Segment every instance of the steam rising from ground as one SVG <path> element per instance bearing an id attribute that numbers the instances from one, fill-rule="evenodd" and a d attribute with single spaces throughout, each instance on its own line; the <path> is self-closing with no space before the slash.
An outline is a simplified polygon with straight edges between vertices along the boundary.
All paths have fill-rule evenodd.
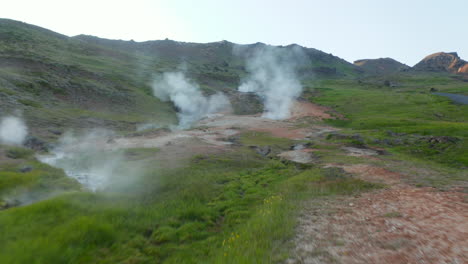
<path id="1" fill-rule="evenodd" d="M 22 145 L 28 133 L 27 127 L 24 121 L 20 118 L 12 116 L 8 116 L 0 119 L 0 143 L 10 145 Z"/>
<path id="2" fill-rule="evenodd" d="M 303 57 L 302 52 L 299 48 L 281 48 L 264 46 L 255 50 L 251 57 L 248 58 L 246 63 L 247 69 L 250 74 L 246 80 L 237 88 L 241 92 L 253 92 L 259 95 L 263 99 L 265 111 L 262 117 L 279 120 L 290 117 L 290 109 L 296 98 L 299 97 L 302 91 L 302 87 L 296 73 L 299 62 Z"/>
<path id="3" fill-rule="evenodd" d="M 186 129 L 196 122 L 210 114 L 229 109 L 230 105 L 229 99 L 223 94 L 219 93 L 209 96 L 204 96 L 201 91 L 198 85 L 189 81 L 182 72 L 167 72 L 155 79 L 153 86 L 153 91 L 155 96 L 164 101 L 172 101 L 179 111 L 177 114 L 179 120 L 178 129 Z"/>
<path id="4" fill-rule="evenodd" d="M 82 135 L 75 135 L 72 133 L 67 133 L 59 139 L 59 144 L 51 151 L 51 155 L 46 155 L 38 156 L 40 161 L 55 167 L 63 169 L 68 176 L 74 178 L 86 188 L 94 191 L 106 188 L 112 180 L 120 171 L 119 166 L 123 159 L 121 152 L 106 148 L 107 142 L 112 140 L 113 133 L 105 130 L 95 130 Z"/>

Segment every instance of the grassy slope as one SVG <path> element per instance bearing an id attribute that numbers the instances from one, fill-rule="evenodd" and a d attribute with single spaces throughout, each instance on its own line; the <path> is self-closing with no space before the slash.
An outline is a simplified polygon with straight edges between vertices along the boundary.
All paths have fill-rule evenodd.
<path id="1" fill-rule="evenodd" d="M 150 167 L 145 176 L 128 188 L 116 188 L 111 191 L 93 194 L 85 192 L 71 193 L 31 205 L 0 212 L 0 225 L 5 228 L 0 228 L 0 263 L 202 263 L 230 263 L 273 262 L 286 258 L 288 247 L 287 240 L 293 233 L 297 203 L 303 199 L 318 196 L 353 193 L 375 187 L 361 181 L 325 172 L 318 168 L 299 166 L 262 157 L 247 148 L 242 148 L 235 152 L 216 156 L 198 156 L 182 168 L 162 171 L 154 166 L 152 161 L 141 161 L 145 167 Z M 268 142 L 275 142 L 269 136 Z M 285 144 L 280 139 L 278 145 Z"/>
<path id="2" fill-rule="evenodd" d="M 333 107 L 348 119 L 329 122 L 347 129 L 349 133 L 360 133 L 366 136 L 367 143 L 390 140 L 389 148 L 399 153 L 404 153 L 426 160 L 430 160 L 450 166 L 459 167 L 468 167 L 468 157 L 465 152 L 468 147 L 468 106 L 464 105 L 453 104 L 449 99 L 431 94 L 429 91 L 431 87 L 445 92 L 468 93 L 468 84 L 454 79 L 446 75 L 398 75 L 385 78 L 398 83 L 398 87 L 391 88 L 379 84 L 383 83 L 382 79 L 373 78 L 359 81 L 355 80 L 346 80 L 326 81 L 316 85 L 317 97 L 310 98 L 312 101 Z M 433 144 L 423 140 L 417 140 L 422 136 L 445 136 L 456 137 L 459 141 L 455 143 L 447 143 Z"/>
<path id="3" fill-rule="evenodd" d="M 18 109 L 23 111 L 34 133 L 46 139 L 56 137 L 47 130 L 65 130 L 69 128 L 84 128 L 92 126 L 99 126 L 121 131 L 133 130 L 137 123 L 154 122 L 164 125 L 175 121 L 175 113 L 170 104 L 162 102 L 152 96 L 151 83 L 154 74 L 179 70 L 181 66 L 186 66 L 187 75 L 199 84 L 206 93 L 221 91 L 233 95 L 245 73 L 244 57 L 233 55 L 233 43 L 221 42 L 203 44 L 191 43 L 180 43 L 168 40 L 137 43 L 129 41 L 108 40 L 85 36 L 69 37 L 38 27 L 6 19 L 0 19 L 0 108 L 2 112 L 10 113 Z M 351 75 L 357 74 L 355 66 L 329 54 L 313 49 L 303 49 L 312 60 L 310 64 L 304 65 L 305 79 L 318 65 L 333 72 L 336 68 L 336 76 Z M 234 109 L 242 106 L 246 102 L 240 97 L 232 95 Z M 246 46 L 248 51 L 257 45 Z"/>
<path id="4" fill-rule="evenodd" d="M 64 192 L 77 191 L 81 190 L 81 186 L 76 181 L 66 177 L 62 170 L 54 168 L 40 162 L 35 159 L 31 150 L 18 147 L 0 146 L 0 210 L 6 207 L 15 206 L 16 203 L 26 204 L 51 197 Z"/>
<path id="5" fill-rule="evenodd" d="M 162 123 L 174 122 L 175 118 L 174 111 L 169 104 L 161 102 L 151 95 L 150 80 L 141 78 L 136 67 L 140 59 L 137 55 L 90 44 L 43 29 L 9 20 L 0 20 L 0 57 L 2 62 L 0 66 L 0 97 L 2 111 L 10 113 L 17 109 L 23 110 L 33 130 L 77 128 L 95 125 L 113 128 L 117 130 L 133 129 L 136 122 L 156 121 Z"/>

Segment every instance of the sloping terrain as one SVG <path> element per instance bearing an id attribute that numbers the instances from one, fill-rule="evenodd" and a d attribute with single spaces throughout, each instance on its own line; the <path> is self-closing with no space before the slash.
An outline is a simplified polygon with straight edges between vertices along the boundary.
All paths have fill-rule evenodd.
<path id="1" fill-rule="evenodd" d="M 413 263 L 423 262 L 462 263 L 466 256 L 467 189 L 468 107 L 432 93 L 436 91 L 468 95 L 468 84 L 447 70 L 397 71 L 399 63 L 391 62 L 389 69 L 377 69 L 382 61 L 367 61 L 360 67 L 318 50 L 291 45 L 280 49 L 300 49 L 302 56 L 297 70 L 304 92 L 292 103 L 290 118 L 275 120 L 262 117 L 262 101 L 252 93 L 238 93 L 237 88 L 248 73 L 245 59 L 266 44 L 239 45 L 225 41 L 205 44 L 176 42 L 169 40 L 139 42 L 102 39 L 90 36 L 67 37 L 41 28 L 10 20 L 0 20 L 0 117 L 21 111 L 32 136 L 24 146 L 0 145 L 0 263 L 133 263 Z M 177 106 L 153 97 L 151 85 L 155 74 L 183 70 L 187 77 L 199 84 L 205 96 L 222 90 L 233 104 L 233 111 L 211 113 L 184 130 L 169 129 L 177 120 Z"/>
<path id="2" fill-rule="evenodd" d="M 234 46 L 240 46 L 226 41 L 205 44 L 187 43 L 166 40 L 141 42 L 110 40 L 81 35 L 71 38 L 42 28 L 11 20 L 1 19 L 0 27 L 0 108 L 3 113 L 10 113 L 15 110 L 21 110 L 37 135 L 46 138 L 55 138 L 55 135 L 46 130 L 63 131 L 65 127 L 80 128 L 97 125 L 123 131 L 133 130 L 138 123 L 153 122 L 167 124 L 175 121 L 175 110 L 170 103 L 163 102 L 152 96 L 151 85 L 154 75 L 162 72 L 184 70 L 189 78 L 200 84 L 206 94 L 222 91 L 228 94 L 236 111 L 240 113 L 254 113 L 262 110 L 257 106 L 258 99 L 250 104 L 236 91 L 242 78 L 246 75 L 245 58 L 252 50 L 265 45 L 260 43 L 242 46 L 242 52 L 233 53 Z M 324 77 L 333 78 L 359 74 L 359 68 L 339 58 L 314 49 L 299 47 L 307 57 L 300 70 L 301 79 Z M 284 47 L 286 50 L 295 46 Z"/>
<path id="3" fill-rule="evenodd" d="M 366 72 L 370 74 L 379 75 L 393 74 L 396 73 L 409 70 L 410 67 L 393 59 L 389 58 L 381 58 L 377 59 L 364 59 L 355 61 L 354 64 L 362 68 Z"/>

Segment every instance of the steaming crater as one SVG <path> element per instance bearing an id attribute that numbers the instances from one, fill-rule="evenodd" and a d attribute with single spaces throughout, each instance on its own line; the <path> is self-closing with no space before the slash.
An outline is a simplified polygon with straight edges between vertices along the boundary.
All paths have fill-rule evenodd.
<path id="1" fill-rule="evenodd" d="M 0 119 L 0 143 L 10 145 L 21 145 L 23 144 L 28 133 L 27 127 L 24 121 L 20 118 L 12 116 L 8 116 Z"/>
<path id="2" fill-rule="evenodd" d="M 241 84 L 238 89 L 241 92 L 253 92 L 262 98 L 264 105 L 265 112 L 263 113 L 263 117 L 276 120 L 280 120 L 289 118 L 291 114 L 291 109 L 296 99 L 302 94 L 302 86 L 296 73 L 296 69 L 304 56 L 302 51 L 293 47 L 289 49 L 266 46 L 256 49 L 252 55 L 247 58 L 246 64 L 249 75 Z"/>
<path id="3" fill-rule="evenodd" d="M 118 151 L 106 149 L 107 142 L 112 138 L 113 133 L 103 130 L 95 130 L 84 135 L 76 136 L 71 133 L 67 133 L 59 140 L 59 144 L 52 150 L 50 155 L 40 155 L 36 157 L 42 162 L 55 167 L 63 169 L 67 176 L 75 179 L 87 189 L 94 191 L 102 189 L 108 186 L 112 177 L 118 173 L 120 164 L 123 159 L 123 155 Z"/>
<path id="4" fill-rule="evenodd" d="M 57 168 L 63 169 L 66 175 L 76 180 L 84 187 L 92 191 L 97 191 L 106 187 L 109 183 L 112 175 L 116 173 L 119 163 L 119 159 L 113 155 L 99 158 L 98 159 L 97 155 L 88 153 L 73 153 L 57 152 L 50 155 L 42 155 L 37 158 L 42 162 Z"/>
<path id="5" fill-rule="evenodd" d="M 184 129 L 188 129 L 195 123 L 208 115 L 231 109 L 230 101 L 224 94 L 219 92 L 209 96 L 204 96 L 199 86 L 187 79 L 183 72 L 166 72 L 154 80 L 153 85 L 153 92 L 156 97 L 163 101 L 171 101 L 179 110 L 177 114 L 179 121 L 178 127 L 173 127 L 173 130 Z"/>

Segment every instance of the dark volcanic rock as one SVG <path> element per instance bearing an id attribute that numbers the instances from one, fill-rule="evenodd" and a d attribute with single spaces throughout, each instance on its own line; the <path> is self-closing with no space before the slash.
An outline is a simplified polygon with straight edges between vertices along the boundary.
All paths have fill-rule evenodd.
<path id="1" fill-rule="evenodd" d="M 312 146 L 312 143 L 301 143 L 297 144 L 295 144 L 289 148 L 291 149 L 289 150 L 300 150 L 304 149 L 309 148 Z"/>
<path id="2" fill-rule="evenodd" d="M 249 146 L 250 148 L 255 150 L 258 154 L 264 157 L 268 156 L 269 153 L 270 155 L 271 149 L 269 146 Z"/>
<path id="3" fill-rule="evenodd" d="M 456 137 L 446 136 L 428 136 L 423 139 L 429 143 L 433 144 L 444 143 L 456 143 L 461 140 L 460 139 Z"/>
<path id="4" fill-rule="evenodd" d="M 47 143 L 44 141 L 36 137 L 32 136 L 28 136 L 25 141 L 24 146 L 37 151 L 47 151 Z"/>
<path id="5" fill-rule="evenodd" d="M 327 139 L 333 139 L 350 140 L 354 140 L 356 143 L 363 144 L 365 143 L 364 139 L 360 134 L 348 135 L 342 134 L 335 132 L 331 132 L 333 133 L 328 134 Z"/>
<path id="6" fill-rule="evenodd" d="M 33 168 L 30 166 L 25 166 L 21 168 L 20 169 L 19 171 L 23 173 L 25 173 L 30 172 Z"/>

